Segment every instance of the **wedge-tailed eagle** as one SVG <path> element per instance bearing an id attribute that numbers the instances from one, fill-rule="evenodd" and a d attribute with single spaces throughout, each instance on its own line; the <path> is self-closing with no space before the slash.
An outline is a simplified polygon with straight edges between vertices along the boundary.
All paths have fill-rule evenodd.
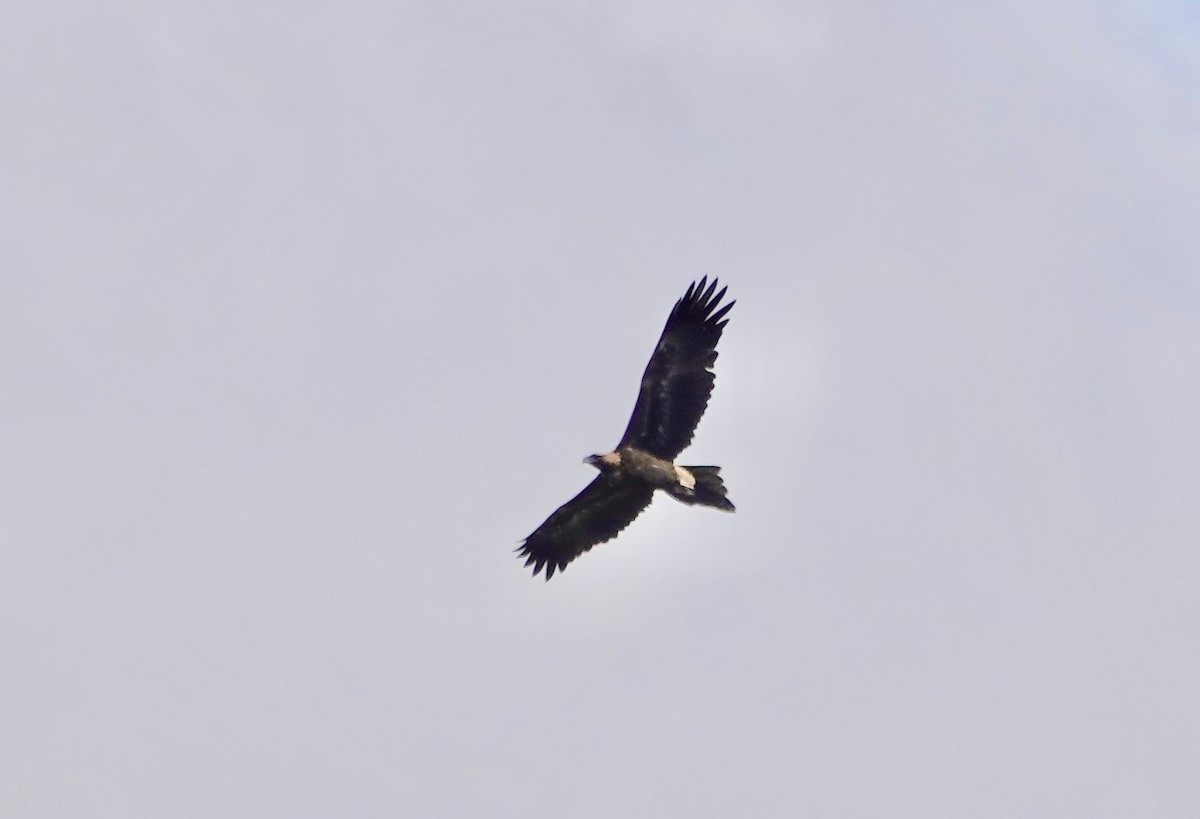
<path id="1" fill-rule="evenodd" d="M 582 492 L 559 508 L 517 548 L 535 576 L 544 568 L 547 580 L 593 546 L 614 538 L 648 506 L 657 488 L 685 504 L 708 506 L 730 512 L 734 510 L 716 466 L 679 466 L 673 461 L 691 441 L 711 395 L 715 378 L 712 368 L 718 355 L 715 348 L 728 321 L 725 317 L 735 302 L 719 306 L 727 288 L 717 291 L 718 279 L 709 284 L 706 277 L 691 285 L 672 310 L 644 373 L 634 411 L 622 438 L 613 452 L 586 457 L 585 462 L 601 472 Z"/>

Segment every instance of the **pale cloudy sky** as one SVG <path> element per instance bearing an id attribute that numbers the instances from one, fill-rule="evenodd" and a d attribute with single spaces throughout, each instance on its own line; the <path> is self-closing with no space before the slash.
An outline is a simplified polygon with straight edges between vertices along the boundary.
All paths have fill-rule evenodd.
<path id="1" fill-rule="evenodd" d="M 0 14 L 0 807 L 5 816 L 432 816 L 1195 817 L 1200 804 L 1200 17 L 1190 2 L 1035 2 L 965 6 L 834 2 L 142 3 L 12 2 Z M 632 408 L 638 377 L 673 301 L 700 275 L 721 276 L 738 302 L 722 344 L 716 394 L 686 461 L 723 465 L 736 516 L 658 502 L 628 530 L 547 583 L 529 578 L 512 549 L 593 474 L 579 459 L 614 445 Z"/>

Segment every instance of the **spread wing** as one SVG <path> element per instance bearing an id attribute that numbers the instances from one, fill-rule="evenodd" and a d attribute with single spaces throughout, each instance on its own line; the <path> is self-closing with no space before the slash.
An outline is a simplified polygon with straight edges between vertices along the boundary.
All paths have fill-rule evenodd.
<path id="1" fill-rule="evenodd" d="M 707 276 L 693 283 L 673 308 L 660 339 L 643 375 L 639 395 L 630 422 L 618 447 L 633 446 L 671 461 L 691 442 L 695 429 L 707 406 L 715 378 L 711 369 L 717 357 L 716 346 L 728 320 L 722 320 L 736 302 L 731 302 L 717 309 L 727 289 L 716 292 L 717 278 L 706 288 Z"/>
<path id="2" fill-rule="evenodd" d="M 526 539 L 518 551 L 521 556 L 527 556 L 526 566 L 534 565 L 534 577 L 545 567 L 545 576 L 548 581 L 556 570 L 562 571 L 568 563 L 597 544 L 612 539 L 641 513 L 650 503 L 654 490 L 652 486 L 641 481 L 601 474 L 576 496 L 558 509 Z"/>

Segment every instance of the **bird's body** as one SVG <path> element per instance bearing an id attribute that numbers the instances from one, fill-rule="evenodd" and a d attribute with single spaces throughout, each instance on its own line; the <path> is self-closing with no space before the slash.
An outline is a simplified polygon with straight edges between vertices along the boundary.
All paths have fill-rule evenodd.
<path id="1" fill-rule="evenodd" d="M 728 500 L 717 466 L 678 466 L 673 460 L 687 446 L 706 407 L 715 380 L 711 368 L 717 357 L 715 348 L 727 320 L 722 320 L 735 302 L 718 307 L 726 289 L 716 292 L 717 279 L 707 286 L 707 278 L 693 284 L 675 305 L 643 376 L 637 404 L 621 441 L 613 452 L 584 459 L 601 472 L 581 493 L 558 509 L 526 539 L 519 551 L 536 575 L 544 566 L 547 580 L 590 547 L 614 537 L 649 505 L 655 491 L 661 489 L 685 504 L 709 506 L 732 512 L 735 506 Z"/>

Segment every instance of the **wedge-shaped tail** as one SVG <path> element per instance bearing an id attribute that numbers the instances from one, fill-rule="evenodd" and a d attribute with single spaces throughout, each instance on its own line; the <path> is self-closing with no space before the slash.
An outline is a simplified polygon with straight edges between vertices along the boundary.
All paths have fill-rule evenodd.
<path id="1" fill-rule="evenodd" d="M 682 467 L 695 477 L 696 484 L 694 489 L 694 493 L 690 499 L 679 498 L 687 504 L 708 506 L 731 512 L 735 511 L 734 505 L 727 497 L 727 491 L 720 475 L 720 467 L 712 466 L 686 466 Z"/>

